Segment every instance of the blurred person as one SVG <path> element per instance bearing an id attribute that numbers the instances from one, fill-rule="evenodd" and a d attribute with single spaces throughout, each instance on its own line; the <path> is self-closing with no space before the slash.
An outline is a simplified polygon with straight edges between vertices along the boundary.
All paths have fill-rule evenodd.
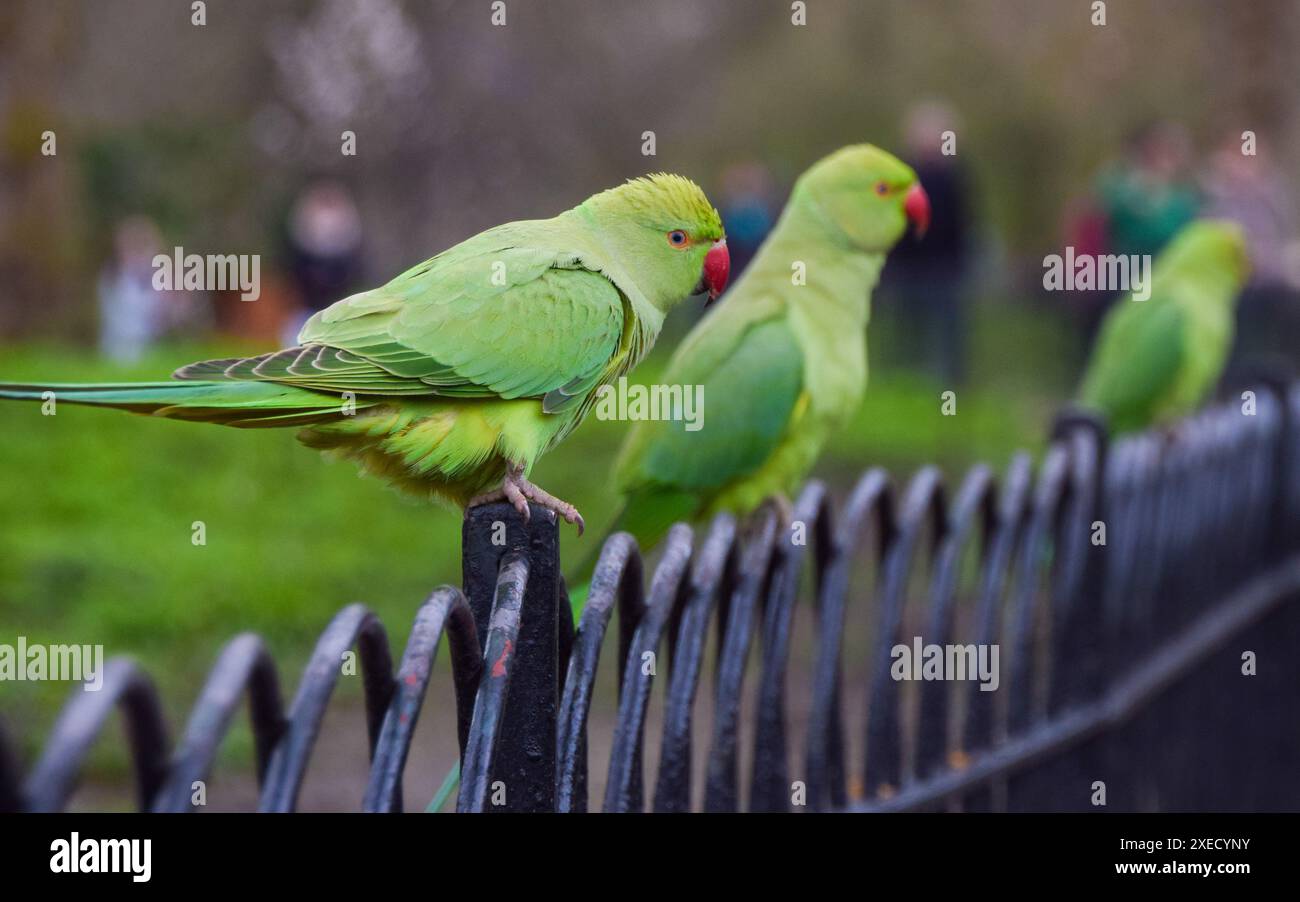
<path id="1" fill-rule="evenodd" d="M 908 345 L 907 359 L 923 361 L 926 368 L 948 385 L 960 384 L 965 376 L 965 297 L 969 266 L 969 180 L 955 154 L 944 154 L 944 132 L 956 130 L 957 116 L 946 104 L 934 100 L 914 106 L 905 116 L 904 137 L 907 158 L 931 200 L 931 226 L 922 238 L 910 233 L 899 242 L 886 269 L 886 287 L 899 301 L 897 313 L 903 325 L 903 342 Z"/>
<path id="2" fill-rule="evenodd" d="M 1062 231 L 1065 245 L 1073 248 L 1077 257 L 1087 256 L 1096 257 L 1108 253 L 1108 238 L 1106 217 L 1099 204 L 1092 197 L 1077 197 L 1070 201 L 1065 208 Z M 1091 290 L 1072 290 L 1067 295 L 1070 312 L 1078 327 L 1077 332 L 1081 338 L 1078 348 L 1081 354 L 1092 346 L 1100 323 L 1114 295 L 1106 292 Z"/>
<path id="3" fill-rule="evenodd" d="M 732 268 L 733 279 L 744 270 L 773 226 L 777 211 L 771 173 L 764 164 L 754 161 L 732 163 L 723 172 L 720 180 L 722 193 L 719 208 L 726 228 Z"/>
<path id="4" fill-rule="evenodd" d="M 287 320 L 284 341 L 293 343 L 300 328 L 311 315 L 346 296 L 355 285 L 362 268 L 362 224 L 360 214 L 349 190 L 337 181 L 321 180 L 311 184 L 300 193 L 291 210 L 288 225 L 289 265 L 299 297 L 299 312 Z"/>
<path id="5" fill-rule="evenodd" d="M 1208 215 L 1236 222 L 1243 228 L 1253 265 L 1251 277 L 1242 295 L 1238 315 L 1238 336 L 1232 367 L 1240 373 L 1244 361 L 1264 355 L 1291 354 L 1293 361 L 1300 345 L 1300 217 L 1291 187 L 1265 146 L 1257 143 L 1254 154 L 1244 153 L 1240 135 L 1229 135 L 1207 161 L 1203 185 Z"/>
<path id="6" fill-rule="evenodd" d="M 1185 129 L 1175 123 L 1157 122 L 1141 128 L 1130 140 L 1123 158 L 1103 170 L 1097 186 L 1098 203 L 1105 221 L 1107 253 L 1155 256 L 1170 239 L 1197 215 L 1200 204 L 1197 188 L 1190 175 L 1191 143 Z"/>
<path id="7" fill-rule="evenodd" d="M 145 350 L 172 332 L 195 327 L 207 321 L 204 299 L 189 292 L 178 290 L 160 290 L 154 286 L 154 257 L 164 251 L 161 235 L 156 225 L 145 216 L 132 216 L 121 221 L 114 230 L 112 258 L 102 271 L 98 280 L 97 293 L 100 312 L 100 348 L 103 355 L 126 363 L 139 359 Z"/>
<path id="8" fill-rule="evenodd" d="M 1065 243 L 1075 248 L 1076 255 L 1124 254 L 1155 257 L 1174 236 L 1197 216 L 1202 201 L 1191 173 L 1191 141 L 1185 129 L 1176 123 L 1157 121 L 1140 127 L 1128 139 L 1121 157 L 1102 166 L 1090 199 L 1077 201 L 1067 215 Z M 1122 293 L 1117 290 L 1085 290 L 1074 292 L 1070 303 L 1080 318 L 1080 352 L 1092 347 L 1101 321 Z"/>

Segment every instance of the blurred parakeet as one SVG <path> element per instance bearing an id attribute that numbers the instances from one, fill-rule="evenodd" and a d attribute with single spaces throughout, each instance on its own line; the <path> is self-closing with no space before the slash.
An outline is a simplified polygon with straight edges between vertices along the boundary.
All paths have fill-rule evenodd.
<path id="1" fill-rule="evenodd" d="M 1193 412 L 1219 381 L 1232 343 L 1236 300 L 1249 274 L 1249 260 L 1241 228 L 1226 221 L 1200 220 L 1182 229 L 1160 254 L 1152 270 L 1150 297 L 1143 302 L 1126 296 L 1105 316 L 1079 393 L 1080 403 L 1105 415 L 1114 433 L 1138 430 L 1180 418 Z"/>
<path id="2" fill-rule="evenodd" d="M 889 251 L 911 223 L 921 232 L 929 225 L 929 202 L 912 169 L 891 155 L 869 144 L 843 148 L 816 163 L 798 179 L 778 223 L 725 301 L 709 312 L 676 350 L 661 380 L 668 384 L 703 385 L 703 427 L 689 432 L 679 420 L 640 421 L 632 426 L 614 466 L 615 479 L 627 502 L 613 528 L 629 531 L 644 549 L 655 545 L 673 522 L 705 518 L 722 509 L 746 514 L 771 496 L 787 498 L 810 471 L 831 432 L 843 425 L 859 406 L 867 379 L 866 333 L 872 292 Z"/>
<path id="3" fill-rule="evenodd" d="M 50 391 L 57 402 L 108 406 L 145 414 L 241 427 L 300 427 L 299 440 L 351 460 L 402 489 L 465 506 L 506 497 L 526 518 L 530 499 L 583 528 L 577 509 L 533 485 L 526 478 L 537 459 L 567 436 L 588 413 L 598 389 L 631 370 L 655 343 L 666 313 L 695 290 L 715 296 L 724 288 L 730 265 L 719 215 L 696 184 L 679 176 L 657 173 L 603 192 L 551 219 L 508 223 L 482 232 L 407 271 L 382 287 L 351 296 L 310 317 L 292 348 L 250 358 L 204 361 L 177 369 L 173 382 L 33 385 L 0 383 L 0 398 L 38 400 Z"/>

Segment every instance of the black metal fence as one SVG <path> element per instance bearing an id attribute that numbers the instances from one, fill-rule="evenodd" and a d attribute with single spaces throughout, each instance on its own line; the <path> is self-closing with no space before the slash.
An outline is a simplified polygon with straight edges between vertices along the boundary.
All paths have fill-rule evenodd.
<path id="1" fill-rule="evenodd" d="M 556 520 L 540 510 L 525 525 L 506 504 L 475 509 L 464 523 L 463 591 L 443 586 L 421 607 L 395 674 L 384 628 L 361 604 L 342 609 L 321 637 L 286 712 L 274 661 L 257 635 L 240 635 L 221 651 L 178 745 L 170 750 L 158 698 L 147 676 L 126 658 L 108 662 L 101 692 L 75 692 L 25 780 L 0 731 L 0 810 L 59 810 L 71 795 L 84 758 L 114 708 L 125 718 L 142 810 L 188 811 L 192 781 L 205 779 L 237 708 L 248 698 L 262 811 L 292 811 L 346 650 L 357 649 L 363 675 L 371 768 L 361 807 L 368 811 L 400 810 L 402 774 L 440 639 L 449 638 L 462 769 L 458 811 L 588 809 L 588 716 L 604 637 L 617 607 L 618 713 L 602 805 L 609 812 L 645 809 L 646 715 L 655 683 L 664 686 L 664 713 L 651 806 L 654 810 L 1070 810 L 1300 810 L 1300 386 L 1275 385 L 1163 431 L 1109 443 L 1085 417 L 1062 417 L 1036 474 L 1027 455 L 1014 458 L 1001 481 L 983 464 L 971 469 L 950 499 L 937 469 L 922 468 L 900 492 L 878 468 L 867 472 L 841 505 L 816 481 L 804 488 L 786 525 L 770 509 L 745 525 L 720 515 L 699 540 L 686 525 L 671 530 L 647 587 L 640 552 L 625 534 L 605 543 L 576 633 L 559 573 Z M 943 649 L 1000 650 L 996 692 L 971 679 L 897 680 L 892 670 L 917 638 Z M 865 605 L 873 619 L 867 710 L 845 714 L 841 688 L 848 605 Z M 803 597 L 814 606 L 810 694 L 788 698 L 796 606 Z M 711 733 L 698 737 L 692 730 L 712 621 L 717 623 Z M 850 724 L 861 724 L 864 760 L 846 761 Z M 740 766 L 742 737 L 753 742 L 749 766 Z M 788 712 L 797 705 L 807 727 L 795 731 Z M 699 758 L 704 757 L 702 793 L 692 791 Z"/>

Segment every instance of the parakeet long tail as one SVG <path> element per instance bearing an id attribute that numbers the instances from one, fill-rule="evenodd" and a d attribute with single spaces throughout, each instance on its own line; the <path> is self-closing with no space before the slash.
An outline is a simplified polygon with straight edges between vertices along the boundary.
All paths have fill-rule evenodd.
<path id="1" fill-rule="evenodd" d="M 345 404 L 352 404 L 352 409 L 365 407 L 377 402 L 364 398 L 348 401 L 337 395 L 268 382 L 238 381 L 170 381 L 145 383 L 59 384 L 0 383 L 0 399 L 21 400 L 107 407 L 173 419 L 207 422 L 236 427 L 289 427 L 329 421 L 345 414 Z"/>

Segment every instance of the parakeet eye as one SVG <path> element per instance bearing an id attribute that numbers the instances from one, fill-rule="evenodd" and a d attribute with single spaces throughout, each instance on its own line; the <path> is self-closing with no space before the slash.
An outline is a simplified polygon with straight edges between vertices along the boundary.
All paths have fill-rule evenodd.
<path id="1" fill-rule="evenodd" d="M 878 195 L 883 196 L 887 194 L 889 190 L 887 183 L 883 181 L 876 183 L 875 190 Z"/>
<path id="2" fill-rule="evenodd" d="M 668 233 L 668 239 L 671 245 L 678 248 L 686 246 L 689 240 L 687 234 L 682 230 L 674 230 Z"/>

